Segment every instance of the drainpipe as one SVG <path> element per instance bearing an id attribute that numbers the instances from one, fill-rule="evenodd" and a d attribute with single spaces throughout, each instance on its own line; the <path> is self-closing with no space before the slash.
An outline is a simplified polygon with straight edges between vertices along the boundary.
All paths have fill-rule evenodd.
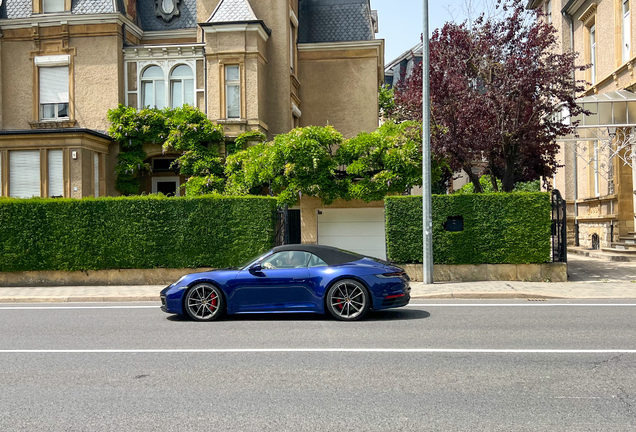
<path id="1" fill-rule="evenodd" d="M 575 224 L 575 246 L 577 247 L 581 244 L 579 243 L 578 202 L 578 172 L 577 149 L 576 141 L 574 144 L 573 166 L 574 176 L 574 202 Z M 568 21 L 570 29 L 570 50 L 574 53 L 574 25 L 572 16 L 567 13 L 566 11 L 571 1 L 566 5 L 562 11 L 563 17 Z M 576 80 L 575 68 L 572 71 L 573 84 Z M 573 97 L 576 98 L 576 94 L 573 89 Z"/>

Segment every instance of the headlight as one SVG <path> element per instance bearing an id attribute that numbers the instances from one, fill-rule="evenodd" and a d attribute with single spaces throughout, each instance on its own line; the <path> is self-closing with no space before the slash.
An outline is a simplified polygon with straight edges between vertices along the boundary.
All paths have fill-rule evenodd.
<path id="1" fill-rule="evenodd" d="M 173 282 L 172 286 L 176 286 L 184 280 L 187 276 L 188 275 L 185 275 L 183 276 L 174 283 Z"/>

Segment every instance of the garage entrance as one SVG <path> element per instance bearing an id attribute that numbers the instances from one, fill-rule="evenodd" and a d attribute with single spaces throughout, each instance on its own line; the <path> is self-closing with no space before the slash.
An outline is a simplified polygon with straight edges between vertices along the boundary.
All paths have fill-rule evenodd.
<path id="1" fill-rule="evenodd" d="M 317 236 L 318 244 L 336 247 L 376 258 L 386 259 L 386 248 L 385 225 L 384 208 L 361 208 L 357 209 L 318 209 L 317 222 L 318 231 Z"/>

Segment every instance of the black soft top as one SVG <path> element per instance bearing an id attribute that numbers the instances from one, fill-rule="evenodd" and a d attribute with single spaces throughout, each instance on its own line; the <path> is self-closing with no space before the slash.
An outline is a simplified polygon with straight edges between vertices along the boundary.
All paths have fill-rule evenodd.
<path id="1" fill-rule="evenodd" d="M 299 251 L 312 253 L 317 256 L 329 266 L 339 265 L 360 260 L 364 256 L 336 248 L 328 246 L 308 244 L 306 245 L 287 245 L 275 247 L 273 250 L 274 253 L 285 251 Z"/>

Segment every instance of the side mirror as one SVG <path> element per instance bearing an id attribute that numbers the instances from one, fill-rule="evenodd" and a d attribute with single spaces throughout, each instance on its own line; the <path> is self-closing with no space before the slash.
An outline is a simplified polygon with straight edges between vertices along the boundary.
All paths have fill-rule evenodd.
<path id="1" fill-rule="evenodd" d="M 256 264 L 251 267 L 250 266 L 249 272 L 253 274 L 260 273 L 262 272 L 262 267 L 260 264 Z"/>

